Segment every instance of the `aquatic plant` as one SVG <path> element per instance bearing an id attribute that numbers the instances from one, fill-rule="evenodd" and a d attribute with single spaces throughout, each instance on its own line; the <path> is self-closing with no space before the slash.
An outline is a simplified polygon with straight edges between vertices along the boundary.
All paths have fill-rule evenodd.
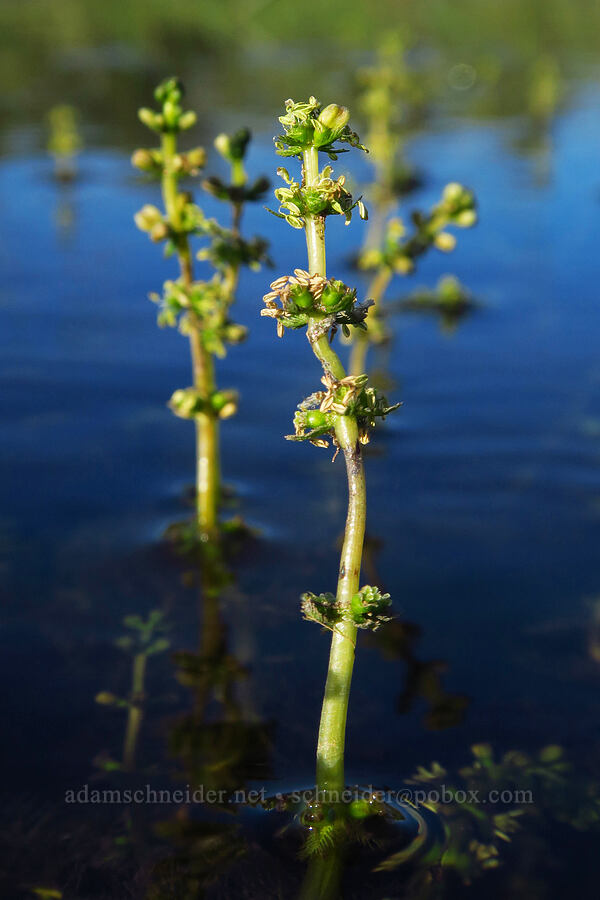
<path id="1" fill-rule="evenodd" d="M 413 211 L 411 215 L 412 228 L 409 232 L 401 218 L 395 217 L 387 221 L 383 239 L 380 246 L 367 249 L 359 255 L 359 268 L 373 273 L 368 292 L 374 305 L 369 317 L 370 321 L 370 330 L 354 336 L 349 368 L 354 375 L 364 369 L 369 343 L 381 343 L 389 338 L 384 321 L 383 301 L 387 290 L 395 275 L 409 275 L 414 273 L 418 260 L 433 248 L 445 253 L 451 252 L 456 246 L 456 237 L 447 229 L 451 227 L 464 228 L 472 227 L 477 221 L 475 198 L 472 192 L 459 183 L 451 182 L 444 188 L 440 201 L 427 212 Z"/>
<path id="2" fill-rule="evenodd" d="M 383 300 L 394 274 L 407 275 L 414 273 L 417 260 L 432 247 L 447 253 L 454 249 L 456 239 L 445 229 L 449 226 L 470 227 L 476 220 L 474 197 L 470 191 L 455 183 L 447 185 L 440 202 L 428 213 L 416 210 L 411 214 L 412 230 L 410 234 L 400 217 L 389 219 L 401 197 L 420 185 L 420 176 L 414 172 L 404 158 L 404 144 L 411 127 L 425 116 L 427 92 L 422 72 L 415 72 L 406 61 L 407 41 L 399 33 L 388 35 L 380 48 L 374 65 L 359 72 L 359 82 L 362 88 L 358 102 L 368 123 L 367 137 L 375 178 L 369 189 L 372 210 L 367 235 L 358 257 L 359 267 L 372 273 L 367 295 L 373 299 L 374 306 L 369 315 L 369 329 L 353 335 L 349 368 L 352 375 L 364 371 L 369 346 L 385 343 L 391 337 L 385 319 L 387 310 L 383 308 Z"/>
<path id="3" fill-rule="evenodd" d="M 436 882 L 441 885 L 441 875 L 452 873 L 465 884 L 471 884 L 474 879 L 503 864 L 504 852 L 513 841 L 522 842 L 535 822 L 543 835 L 551 823 L 560 823 L 580 832 L 598 828 L 600 824 L 600 785 L 595 777 L 577 771 L 560 745 L 549 745 L 532 754 L 512 749 L 498 758 L 490 744 L 483 743 L 471 746 L 472 762 L 452 775 L 436 761 L 428 768 L 421 765 L 408 781 L 420 806 L 436 814 L 442 826 L 441 833 L 421 857 L 413 882 L 416 897 L 429 896 L 424 889 L 431 882 L 430 871 L 438 871 Z M 412 846 L 408 851 L 390 855 L 379 864 L 377 871 L 392 871 L 414 855 Z M 541 854 L 548 851 L 542 843 Z"/>
<path id="4" fill-rule="evenodd" d="M 351 328 L 364 328 L 369 304 L 357 301 L 357 291 L 334 277 L 328 277 L 326 270 L 325 224 L 328 216 L 343 215 L 348 222 L 356 209 L 363 219 L 368 215 L 361 199 L 355 200 L 346 187 L 344 175 L 334 178 L 331 165 L 320 169 L 319 152 L 333 160 L 352 147 L 364 149 L 357 134 L 349 127 L 349 110 L 334 104 L 323 106 L 313 96 L 306 102 L 286 101 L 286 113 L 279 118 L 284 131 L 275 138 L 276 151 L 283 157 L 297 157 L 302 163 L 301 181 L 296 181 L 283 166 L 277 170 L 286 185 L 274 191 L 280 206 L 274 213 L 294 227 L 305 231 L 309 269 L 296 268 L 293 274 L 277 278 L 264 298 L 263 315 L 275 319 L 280 337 L 287 330 L 305 328 L 310 347 L 321 364 L 323 390 L 316 390 L 299 404 L 294 420 L 295 432 L 287 438 L 327 448 L 331 441 L 346 462 L 349 502 L 336 594 L 306 592 L 302 597 L 303 617 L 331 629 L 331 650 L 317 747 L 317 784 L 320 790 L 331 792 L 343 789 L 345 730 L 357 632 L 359 628 L 377 628 L 388 619 L 389 595 L 370 585 L 359 587 L 366 515 L 366 490 L 361 446 L 367 443 L 375 423 L 397 408 L 373 388 L 364 374 L 348 376 L 330 341 L 339 327 L 348 334 Z"/>
<path id="5" fill-rule="evenodd" d="M 177 138 L 196 124 L 196 113 L 182 109 L 184 91 L 179 79 L 169 78 L 160 84 L 154 93 L 161 111 L 141 108 L 138 117 L 146 126 L 161 135 L 160 149 L 139 149 L 132 156 L 132 163 L 142 171 L 160 178 L 164 210 L 146 204 L 135 217 L 136 223 L 155 243 L 165 243 L 165 256 L 177 256 L 180 272 L 179 277 L 165 282 L 162 294 L 150 295 L 159 307 L 159 325 L 176 327 L 189 338 L 193 372 L 193 385 L 174 391 L 169 404 L 176 416 L 193 420 L 196 428 L 196 521 L 199 537 L 204 541 L 218 534 L 218 513 L 221 490 L 219 450 L 219 422 L 237 412 L 238 391 L 217 388 L 214 359 L 225 356 L 227 345 L 244 341 L 247 329 L 231 320 L 230 314 L 242 265 L 257 269 L 266 259 L 266 243 L 258 236 L 246 241 L 239 233 L 244 203 L 259 199 L 269 186 L 263 177 L 249 183 L 243 165 L 251 133 L 244 128 L 232 135 L 220 134 L 215 141 L 215 148 L 231 166 L 231 184 L 211 176 L 202 185 L 210 194 L 229 203 L 232 209 L 232 223 L 229 229 L 206 217 L 189 192 L 180 190 L 181 179 L 198 175 L 205 163 L 205 152 L 200 146 L 181 153 Z M 203 281 L 196 278 L 191 242 L 197 236 L 207 241 L 196 257 L 211 266 L 213 276 Z"/>
<path id="6" fill-rule="evenodd" d="M 122 621 L 128 632 L 118 638 L 114 645 L 131 655 L 132 665 L 131 689 L 129 695 L 124 698 L 107 691 L 101 691 L 96 696 L 96 702 L 104 706 L 110 706 L 121 709 L 127 709 L 127 718 L 123 748 L 122 762 L 103 757 L 98 760 L 102 768 L 108 771 L 119 769 L 129 771 L 134 770 L 137 746 L 145 708 L 145 689 L 147 662 L 149 657 L 166 651 L 170 646 L 170 641 L 165 635 L 166 625 L 163 614 L 160 610 L 152 610 L 146 620 L 136 614 L 127 615 Z"/>
<path id="7" fill-rule="evenodd" d="M 369 186 L 370 218 L 363 246 L 364 250 L 379 246 L 383 237 L 385 217 L 399 197 L 413 190 L 420 182 L 420 176 L 405 158 L 405 143 L 409 133 L 425 118 L 428 90 L 423 71 L 416 71 L 408 64 L 407 53 L 409 46 L 408 35 L 391 31 L 382 42 L 373 65 L 359 70 L 357 79 L 360 90 L 358 104 L 367 126 L 365 139 L 369 149 L 369 160 L 374 171 L 374 182 Z"/>
<path id="8" fill-rule="evenodd" d="M 51 108 L 48 114 L 49 135 L 48 144 L 48 150 L 54 160 L 54 173 L 57 180 L 64 182 L 72 181 L 77 175 L 76 156 L 82 150 L 83 142 L 78 126 L 78 117 L 77 110 L 69 104 L 60 104 Z"/>
<path id="9" fill-rule="evenodd" d="M 408 312 L 431 313 L 439 317 L 442 330 L 448 332 L 454 331 L 460 319 L 478 306 L 470 291 L 454 275 L 443 275 L 433 289 L 424 287 L 418 288 L 398 303 L 398 309 Z"/>

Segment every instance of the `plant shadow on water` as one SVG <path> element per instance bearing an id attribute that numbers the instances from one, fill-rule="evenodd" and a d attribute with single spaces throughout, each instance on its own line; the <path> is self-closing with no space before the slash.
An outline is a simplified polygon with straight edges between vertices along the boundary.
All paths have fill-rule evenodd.
<path id="1" fill-rule="evenodd" d="M 403 168 L 423 179 L 403 179 L 403 204 L 431 208 L 445 183 L 457 177 L 477 190 L 483 225 L 461 238 L 451 267 L 461 282 L 442 282 L 449 264 L 438 257 L 423 262 L 423 289 L 390 299 L 383 322 L 392 338 L 375 345 L 370 367 L 382 389 L 401 384 L 405 407 L 376 442 L 369 461 L 370 513 L 363 574 L 394 597 L 391 623 L 365 638 L 357 663 L 348 736 L 348 783 L 359 789 L 334 819 L 312 794 L 312 766 L 328 634 L 298 623 L 298 598 L 307 585 L 335 576 L 333 536 L 342 524 L 342 472 L 279 439 L 309 371 L 303 348 L 275 347 L 258 317 L 258 281 L 241 278 L 239 314 L 253 339 L 223 363 L 226 382 L 243 387 L 239 413 L 223 441 L 224 470 L 238 491 L 237 510 L 264 531 L 229 557 L 197 564 L 155 537 L 182 514 L 178 502 L 193 466 L 185 423 L 172 422 L 164 400 L 188 373 L 178 338 L 157 334 L 144 296 L 165 276 L 165 267 L 132 229 L 131 216 L 148 198 L 148 188 L 132 180 L 127 156 L 143 136 L 131 122 L 164 59 L 182 61 L 194 103 L 228 129 L 243 109 L 255 131 L 252 164 L 257 173 L 274 168 L 266 122 L 282 99 L 282 83 L 257 46 L 228 58 L 218 85 L 206 73 L 226 57 L 211 49 L 201 61 L 185 24 L 160 46 L 160 65 L 145 45 L 140 68 L 117 70 L 117 50 L 50 53 L 42 43 L 13 69 L 30 104 L 7 106 L 0 170 L 5 225 L 0 252 L 5 274 L 1 289 L 2 461 L 0 560 L 6 594 L 2 641 L 4 803 L 1 816 L 0 895 L 12 898 L 266 898 L 322 895 L 369 898 L 540 897 L 597 897 L 598 755 L 598 614 L 588 597 L 598 594 L 599 486 L 596 258 L 598 102 L 586 83 L 563 81 L 565 46 L 534 64 L 524 22 L 526 52 L 511 66 L 470 46 L 466 32 L 434 41 L 433 76 L 442 75 L 446 96 L 414 107 L 402 136 Z M 38 122 L 66 100 L 77 104 L 85 149 L 56 182 Z M 340 84 L 338 57 L 329 69 L 312 65 L 320 52 L 310 48 L 289 81 L 306 92 Z M 247 224 L 276 242 L 278 268 L 290 269 L 300 246 L 257 209 Z M 92 792 L 147 790 L 170 791 L 170 802 L 85 802 Z M 347 242 L 333 236 L 331 258 L 340 278 L 349 273 Z M 63 110 L 61 149 L 68 157 L 80 144 Z M 50 70 L 45 86 L 32 66 L 40 48 Z M 113 60 L 105 80 L 88 77 L 100 57 Z M 203 790 L 204 803 L 172 799 L 188 787 Z M 408 43 L 408 64 L 420 68 L 429 55 Z M 396 793 L 422 791 L 417 811 Z M 472 802 L 492 791 L 508 792 L 499 803 Z M 251 803 L 229 802 L 238 790 L 257 792 Z M 35 252 L 35 271 L 23 254 L 23 233 Z M 589 46 L 571 27 L 563 43 Z M 565 211 L 576 207 L 580 217 L 566 228 Z M 356 53 L 344 77 L 349 97 Z M 357 247 L 363 238 L 353 224 L 348 231 Z M 362 184 L 371 176 L 366 161 L 358 174 Z M 291 795 L 306 786 L 305 803 Z"/>

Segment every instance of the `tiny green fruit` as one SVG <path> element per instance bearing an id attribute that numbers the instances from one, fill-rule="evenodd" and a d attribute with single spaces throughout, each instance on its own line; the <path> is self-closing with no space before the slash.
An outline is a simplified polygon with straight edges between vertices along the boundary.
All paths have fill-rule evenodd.
<path id="1" fill-rule="evenodd" d="M 327 286 L 322 293 L 320 300 L 321 305 L 327 310 L 333 310 L 337 305 L 343 296 L 343 292 L 337 290 L 331 286 Z"/>
<path id="2" fill-rule="evenodd" d="M 352 801 L 349 805 L 349 813 L 352 818 L 357 819 L 364 819 L 368 817 L 370 813 L 370 806 L 367 800 L 363 798 Z"/>
<path id="3" fill-rule="evenodd" d="M 349 110 L 345 107 L 334 104 L 330 104 L 323 109 L 318 117 L 320 122 L 327 128 L 333 131 L 344 128 L 349 121 L 350 115 Z"/>
<path id="4" fill-rule="evenodd" d="M 320 428 L 327 424 L 327 419 L 325 414 L 319 410 L 308 410 L 306 417 L 306 423 L 309 428 L 314 429 Z"/>
<path id="5" fill-rule="evenodd" d="M 307 310 L 312 308 L 314 303 L 314 299 L 312 294 L 307 290 L 305 289 L 297 294 L 293 294 L 293 300 L 296 305 L 299 309 Z"/>

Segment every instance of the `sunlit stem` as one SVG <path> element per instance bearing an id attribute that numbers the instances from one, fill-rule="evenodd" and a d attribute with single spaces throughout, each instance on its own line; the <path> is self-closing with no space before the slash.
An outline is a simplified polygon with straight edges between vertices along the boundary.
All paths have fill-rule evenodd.
<path id="1" fill-rule="evenodd" d="M 351 620 L 344 620 L 337 626 L 332 636 L 328 670 L 320 723 L 317 752 L 317 787 L 319 791 L 340 792 L 344 787 L 344 754 L 347 712 L 354 660 L 356 637 L 356 627 Z M 359 585 L 366 516 L 366 490 L 363 465 L 356 420 L 352 415 L 336 416 L 335 431 L 337 443 L 344 456 L 348 480 L 349 502 L 338 580 L 337 597 L 340 609 L 350 611 L 352 597 L 359 589 Z M 326 262 L 323 218 L 306 216 L 306 237 L 310 273 L 326 276 Z M 342 363 L 330 344 L 326 334 L 311 340 L 312 348 L 326 372 L 339 380 L 346 374 Z M 312 183 L 318 176 L 318 150 L 312 149 L 304 153 L 304 176 L 306 184 Z M 308 337 L 318 329 L 318 319 L 309 322 Z"/>
<path id="2" fill-rule="evenodd" d="M 312 274 L 326 275 L 325 228 L 325 219 L 321 216 L 307 216 L 305 218 L 305 229 L 308 255 L 309 271 Z M 304 181 L 307 186 L 318 180 L 319 173 L 318 150 L 313 147 L 303 152 L 303 163 Z"/>
<path id="3" fill-rule="evenodd" d="M 317 753 L 317 786 L 320 791 L 342 791 L 344 787 L 344 755 L 347 712 L 354 660 L 356 637 L 356 627 L 352 621 L 343 620 L 337 625 L 332 637 L 328 671 L 320 723 Z M 338 603 L 341 610 L 350 611 L 352 596 L 359 590 L 359 584 L 366 515 L 366 492 L 364 472 L 356 422 L 351 416 L 339 416 L 336 421 L 335 430 L 337 441 L 344 455 L 348 482 L 349 500 L 343 546 L 341 555 L 337 589 Z"/>
<path id="4" fill-rule="evenodd" d="M 135 761 L 138 739 L 141 727 L 143 716 L 144 686 L 147 656 L 144 652 L 134 655 L 133 664 L 132 689 L 130 698 L 123 752 L 123 770 L 132 771 L 135 766 Z"/>
<path id="5" fill-rule="evenodd" d="M 215 535 L 217 528 L 217 516 L 220 492 L 219 451 L 219 430 L 217 416 L 201 413 L 195 417 L 196 439 L 196 516 L 199 531 L 204 540 Z M 174 158 L 177 152 L 176 135 L 171 133 L 163 133 L 162 138 L 163 166 L 162 189 L 165 207 L 169 223 L 176 236 L 176 249 L 181 271 L 181 279 L 186 288 L 193 284 L 193 264 L 191 251 L 187 235 L 181 232 L 181 213 L 178 201 L 178 176 L 174 168 Z M 202 327 L 196 316 L 190 313 L 188 317 L 190 346 L 193 370 L 194 386 L 202 398 L 208 399 L 215 390 L 214 362 L 211 355 L 205 349 L 202 338 Z"/>

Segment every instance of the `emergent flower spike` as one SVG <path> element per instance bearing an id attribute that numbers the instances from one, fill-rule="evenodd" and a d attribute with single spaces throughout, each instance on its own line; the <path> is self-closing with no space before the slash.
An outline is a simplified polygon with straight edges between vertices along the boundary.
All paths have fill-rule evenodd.
<path id="1" fill-rule="evenodd" d="M 336 594 L 302 595 L 302 609 L 305 617 L 321 623 L 332 630 L 330 662 L 323 704 L 317 752 L 317 790 L 341 792 L 344 785 L 344 755 L 345 729 L 357 628 L 376 627 L 388 617 L 383 615 L 390 598 L 371 587 L 359 589 L 366 516 L 366 492 L 361 445 L 367 442 L 374 423 L 396 408 L 369 386 L 366 374 L 348 375 L 330 342 L 339 324 L 347 331 L 349 325 L 363 327 L 368 305 L 357 303 L 355 290 L 326 274 L 325 230 L 327 217 L 342 214 L 348 220 L 355 205 L 366 218 L 366 211 L 360 200 L 355 203 L 346 189 L 343 176 L 334 181 L 329 165 L 319 172 L 318 150 L 326 152 L 333 160 L 342 149 L 339 144 L 361 147 L 358 136 L 350 128 L 348 110 L 333 103 L 323 109 L 313 96 L 305 103 L 286 102 L 286 113 L 279 118 L 285 132 L 274 139 L 278 154 L 288 157 L 299 157 L 302 161 L 302 181 L 296 183 L 283 167 L 278 172 L 288 186 L 275 192 L 280 204 L 278 215 L 294 227 L 304 229 L 307 243 L 308 267 L 276 279 L 265 297 L 262 315 L 275 319 L 280 337 L 286 327 L 296 329 L 306 325 L 310 346 L 323 368 L 323 390 L 313 393 L 300 404 L 294 419 L 295 434 L 287 438 L 326 447 L 331 439 L 344 458 L 348 482 L 348 510 Z"/>
<path id="2" fill-rule="evenodd" d="M 359 262 L 362 269 L 371 269 L 385 266 L 393 271 L 404 275 L 414 271 L 415 261 L 431 247 L 447 253 L 453 250 L 456 244 L 455 236 L 444 229 L 450 226 L 461 228 L 470 228 L 477 223 L 476 201 L 473 192 L 457 183 L 450 183 L 444 189 L 441 200 L 427 213 L 416 211 L 412 213 L 413 234 L 407 235 L 403 221 L 397 218 L 389 220 L 382 247 L 362 252 Z"/>
<path id="3" fill-rule="evenodd" d="M 132 163 L 144 172 L 160 176 L 164 210 L 148 204 L 135 216 L 136 225 L 155 242 L 165 242 L 165 256 L 176 255 L 179 265 L 179 277 L 165 282 L 162 293 L 150 295 L 159 308 L 158 321 L 161 326 L 176 327 L 189 338 L 193 362 L 194 385 L 174 392 L 169 405 L 176 415 L 194 420 L 196 427 L 196 535 L 202 543 L 219 538 L 218 506 L 220 501 L 218 421 L 234 414 L 237 408 L 237 392 L 220 390 L 216 385 L 215 359 L 225 356 L 227 345 L 240 343 L 246 337 L 246 328 L 232 321 L 230 314 L 235 298 L 241 267 L 246 266 L 254 269 L 267 260 L 265 241 L 257 237 L 247 240 L 240 231 L 245 201 L 256 199 L 268 186 L 266 179 L 258 179 L 249 187 L 243 161 L 250 137 L 248 129 L 241 129 L 232 136 L 220 135 L 216 141 L 217 148 L 230 164 L 231 185 L 214 178 L 204 182 L 204 188 L 231 205 L 231 228 L 206 217 L 188 190 L 181 190 L 180 179 L 198 174 L 205 161 L 204 149 L 198 148 L 182 153 L 178 146 L 178 133 L 191 127 L 196 121 L 195 113 L 182 110 L 183 88 L 178 78 L 168 78 L 155 90 L 155 99 L 161 106 L 160 112 L 142 108 L 139 114 L 141 121 L 160 135 L 160 147 L 135 151 Z M 196 279 L 195 258 L 211 265 L 213 275 L 203 279 Z M 197 236 L 207 243 L 194 255 L 191 242 Z"/>
<path id="4" fill-rule="evenodd" d="M 339 153 L 346 152 L 348 148 L 342 148 L 336 145 L 343 143 L 367 151 L 361 143 L 358 135 L 348 126 L 349 112 L 346 108 L 332 103 L 323 108 L 317 99 L 311 96 L 308 102 L 295 102 L 290 99 L 285 102 L 286 113 L 278 119 L 284 127 L 284 133 L 276 136 L 274 140 L 278 155 L 286 157 L 296 156 L 301 159 L 304 151 L 311 148 L 315 148 L 326 153 L 334 161 Z"/>
<path id="5" fill-rule="evenodd" d="M 190 111 L 184 112 L 181 106 L 181 101 L 184 95 L 184 88 L 178 78 L 168 78 L 157 87 L 154 94 L 156 101 L 162 105 L 162 111 L 158 113 L 149 108 L 141 108 L 138 113 L 140 121 L 152 130 L 161 133 L 176 133 L 187 130 L 193 127 L 197 120 L 196 112 Z"/>

